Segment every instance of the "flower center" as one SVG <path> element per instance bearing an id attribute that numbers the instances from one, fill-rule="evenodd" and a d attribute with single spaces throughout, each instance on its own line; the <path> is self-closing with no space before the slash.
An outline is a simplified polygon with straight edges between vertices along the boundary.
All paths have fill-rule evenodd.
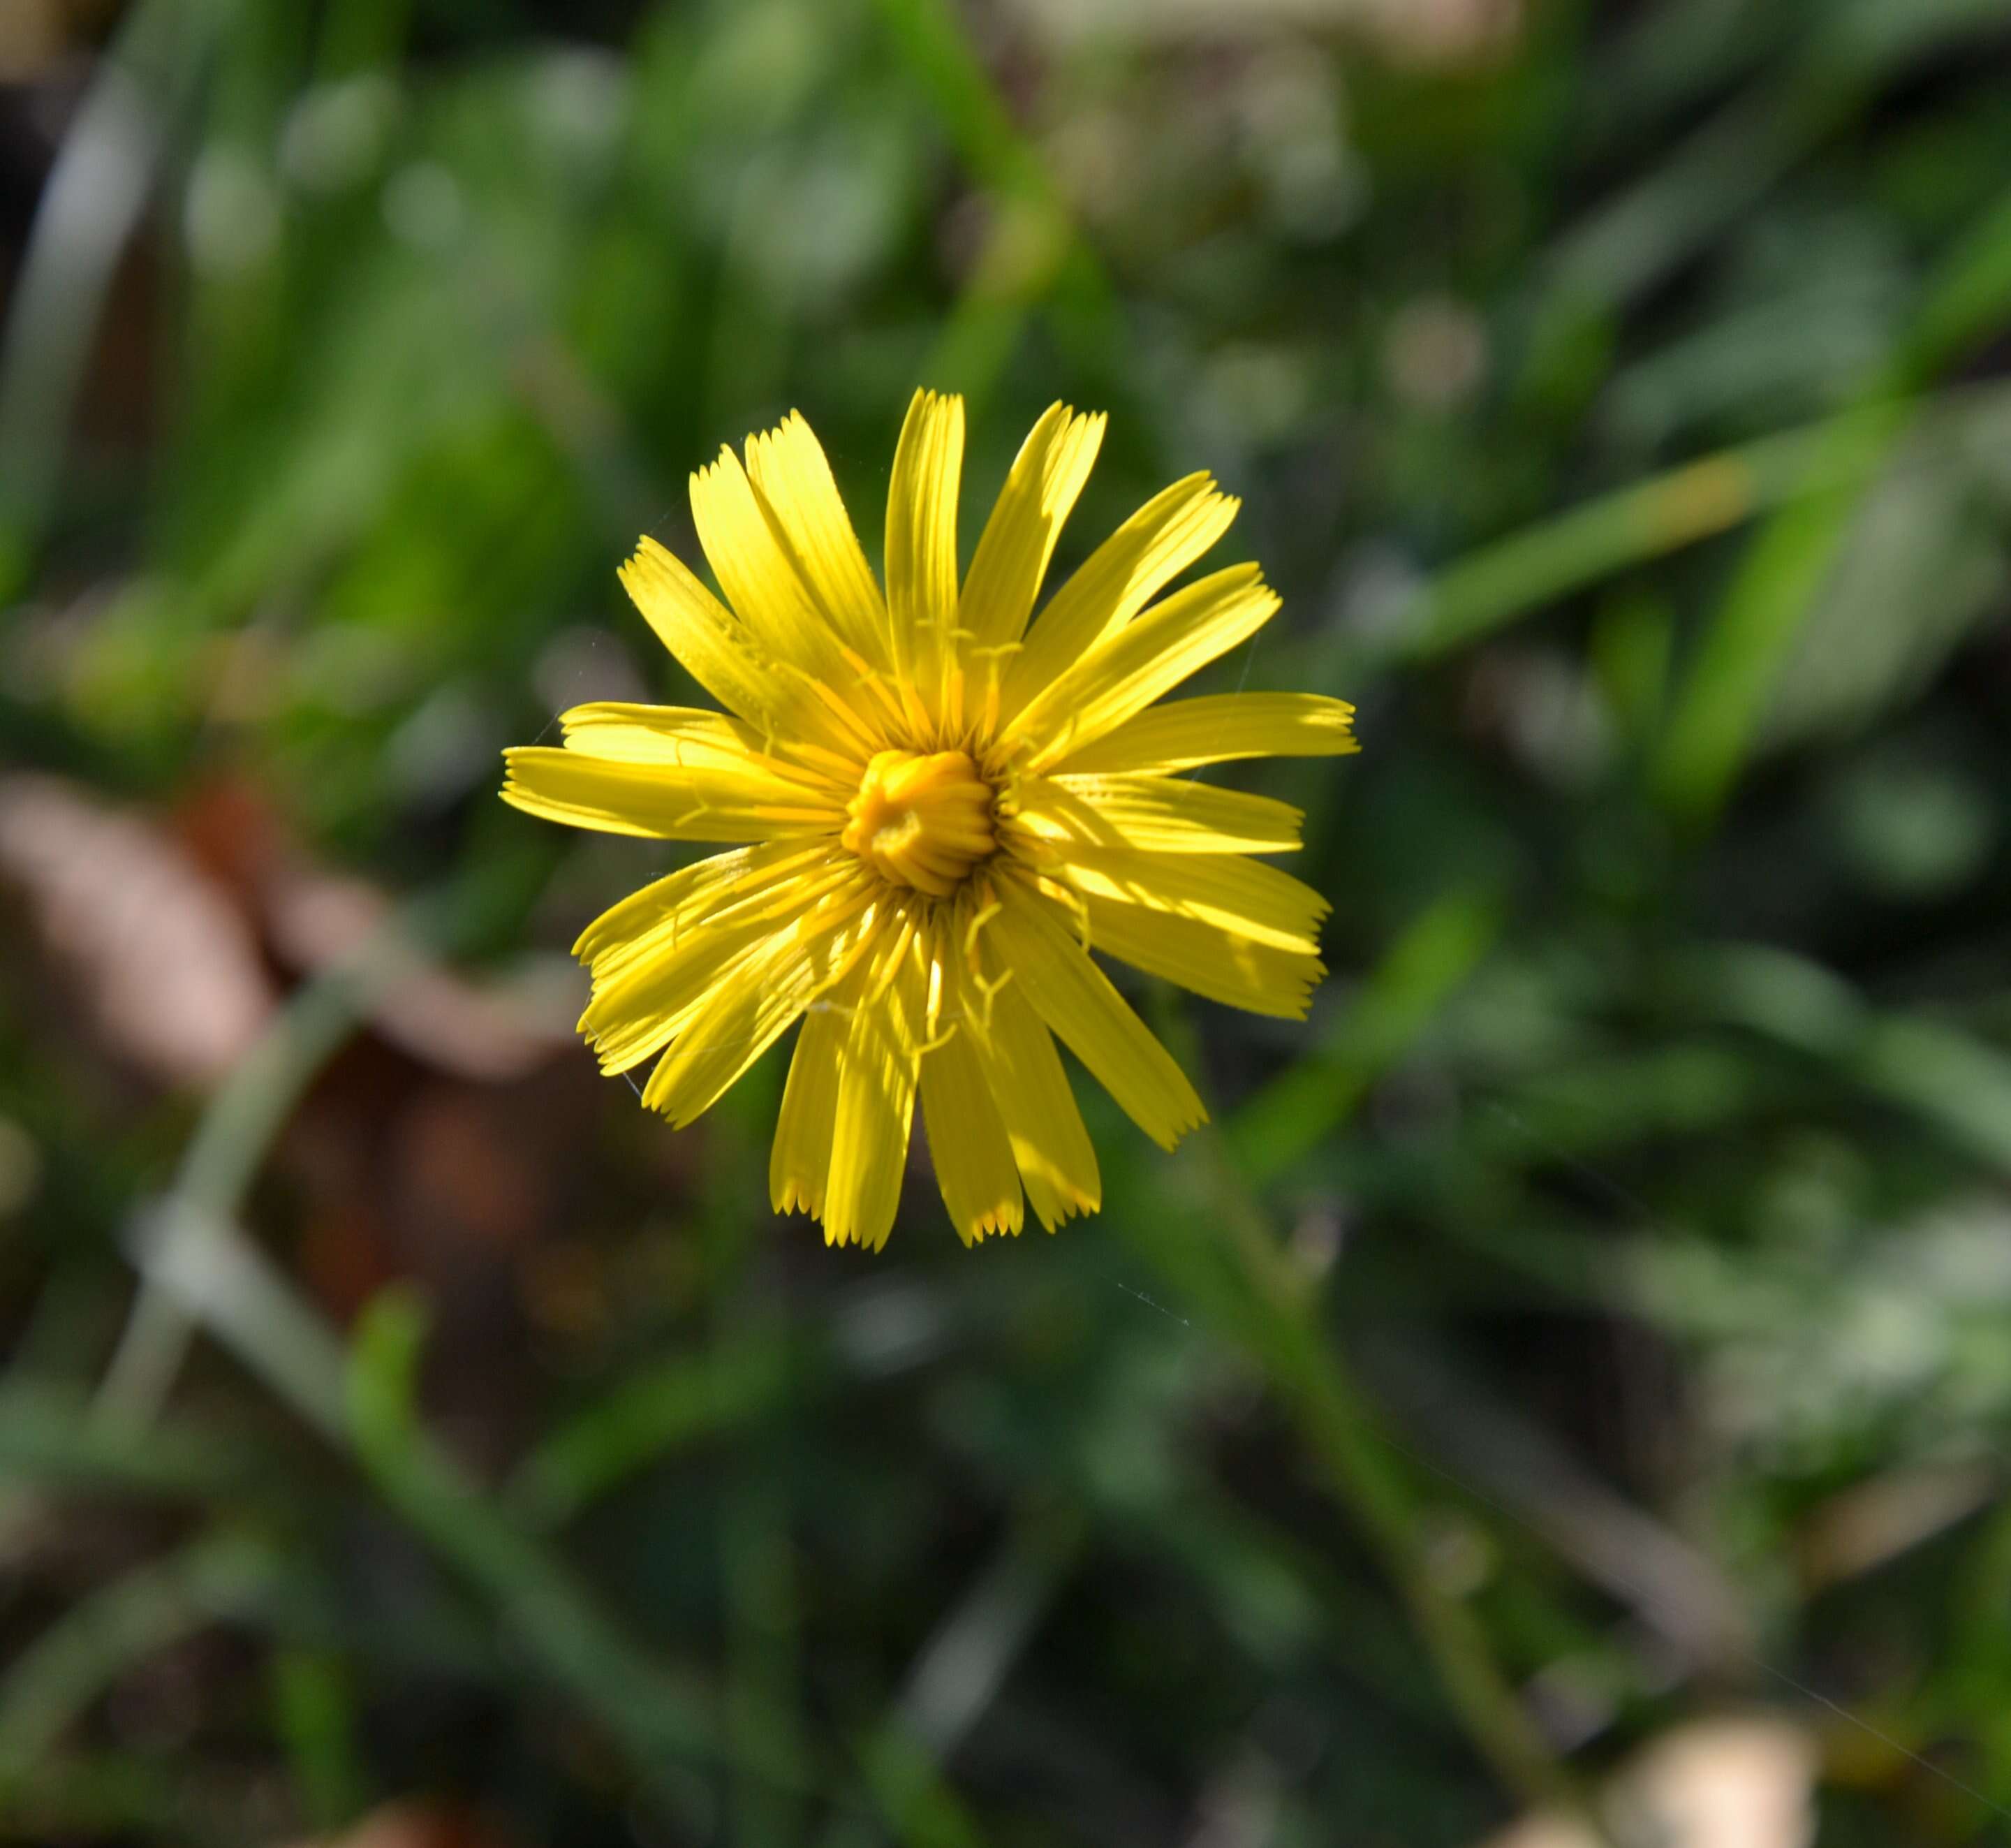
<path id="1" fill-rule="evenodd" d="M 994 851 L 993 790 L 980 775 L 971 757 L 960 750 L 924 755 L 886 750 L 870 760 L 858 792 L 850 801 L 842 842 L 887 879 L 941 899 L 951 896 L 972 869 Z"/>

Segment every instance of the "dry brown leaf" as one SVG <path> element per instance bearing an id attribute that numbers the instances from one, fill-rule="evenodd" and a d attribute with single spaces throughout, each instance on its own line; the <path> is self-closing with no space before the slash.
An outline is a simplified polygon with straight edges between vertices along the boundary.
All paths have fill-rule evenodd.
<path id="1" fill-rule="evenodd" d="M 1881 1567 L 1970 1515 L 2002 1492 L 2003 1469 L 1996 1458 L 1893 1469 L 1826 1499 L 1803 1518 L 1796 1548 L 1805 1588 L 1817 1593 Z"/>
<path id="2" fill-rule="evenodd" d="M 1805 1729 L 1777 1716 L 1753 1715 L 1701 1721 L 1671 1731 L 1650 1743 L 1612 1779 L 1600 1798 L 1615 1839 L 1655 1843 L 1660 1848 L 1811 1848 L 1815 1839 L 1813 1786 L 1819 1760 L 1816 1742 Z M 1490 1840 L 1486 1848 L 1599 1848 L 1591 1832 L 1575 1818 L 1538 1814 Z"/>
<path id="3" fill-rule="evenodd" d="M 19 895 L 37 938 L 92 1031 L 116 1056 L 166 1084 L 207 1085 L 219 1078 L 254 1042 L 276 1001 L 253 935 L 225 895 L 181 846 L 146 820 L 110 808 L 62 780 L 23 773 L 0 778 L 0 880 Z"/>
<path id="4" fill-rule="evenodd" d="M 62 48 L 61 11 L 53 0 L 16 0 L 16 4 L 0 12 L 0 81 L 19 82 L 36 74 L 55 59 Z"/>
<path id="5" fill-rule="evenodd" d="M 298 977 L 322 974 L 357 957 L 392 913 L 392 900 L 368 882 L 318 867 L 297 846 L 287 824 L 262 793 L 242 779 L 217 778 L 193 792 L 178 808 L 177 828 L 201 861 L 231 891 L 262 931 L 271 957 L 283 970 Z M 409 942 L 401 947 L 399 969 L 378 989 L 367 1011 L 370 1025 L 378 1037 L 427 1069 L 479 1083 L 503 1082 L 528 1075 L 556 1054 L 576 1048 L 570 1008 L 556 1012 L 516 992 L 472 983 Z"/>
<path id="6" fill-rule="evenodd" d="M 525 1076 L 558 1052 L 571 1050 L 577 1042 L 568 1024 L 504 992 L 480 988 L 408 948 L 400 970 L 383 984 L 368 1009 L 371 1026 L 388 1043 L 431 1069 L 479 1083 L 500 1082 Z M 274 952 L 283 965 L 311 974 L 340 965 L 359 952 L 390 913 L 385 896 L 362 881 L 296 868 L 286 879 L 272 882 L 266 897 L 267 928 Z"/>
<path id="7" fill-rule="evenodd" d="M 403 1800 L 380 1807 L 348 1830 L 337 1835 L 309 1839 L 294 1844 L 293 1848 L 522 1848 L 521 1843 L 504 1834 L 499 1826 L 464 1806 Z"/>
<path id="8" fill-rule="evenodd" d="M 1288 34 L 1348 30 L 1370 37 L 1390 55 L 1409 62 L 1437 66 L 1461 64 L 1503 55 L 1514 46 L 1525 25 L 1524 0 L 1016 0 L 1016 11 L 1034 30 L 1053 42 L 1068 45 L 1084 40 L 1146 43 L 1280 37 Z"/>

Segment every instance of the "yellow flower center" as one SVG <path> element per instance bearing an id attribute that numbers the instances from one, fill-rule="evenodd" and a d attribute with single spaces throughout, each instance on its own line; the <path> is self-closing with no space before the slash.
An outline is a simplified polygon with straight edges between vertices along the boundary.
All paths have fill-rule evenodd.
<path id="1" fill-rule="evenodd" d="M 841 840 L 885 878 L 939 898 L 950 897 L 974 867 L 994 852 L 994 794 L 966 753 L 950 750 L 925 755 L 886 750 L 870 760 L 858 792 L 848 804 L 849 821 Z"/>

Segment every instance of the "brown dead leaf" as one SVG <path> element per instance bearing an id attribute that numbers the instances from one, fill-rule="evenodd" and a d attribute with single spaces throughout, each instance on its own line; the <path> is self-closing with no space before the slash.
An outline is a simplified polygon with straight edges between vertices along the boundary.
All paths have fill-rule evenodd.
<path id="1" fill-rule="evenodd" d="M 1812 1848 L 1816 1836 L 1813 1790 L 1819 1761 L 1817 1743 L 1804 1729 L 1777 1716 L 1757 1714 L 1701 1721 L 1676 1729 L 1651 1743 L 1611 1780 L 1599 1800 L 1618 1840 L 1666 1844 L 1668 1848 Z M 1486 1848 L 1597 1848 L 1591 1832 L 1576 1819 L 1538 1814 L 1490 1840 Z"/>
<path id="2" fill-rule="evenodd" d="M 59 778 L 23 773 L 0 778 L 0 881 L 17 895 L 39 942 L 93 1033 L 114 1056 L 162 1084 L 206 1085 L 217 1080 L 255 1041 L 277 999 L 253 935 L 224 893 L 180 845 L 144 819 L 112 809 Z"/>
<path id="3" fill-rule="evenodd" d="M 55 0 L 18 0 L 18 4 L 0 13 L 0 81 L 19 82 L 35 74 L 54 61 L 62 48 L 62 16 Z"/>
<path id="4" fill-rule="evenodd" d="M 293 1848 L 524 1848 L 521 1843 L 504 1833 L 497 1824 L 464 1806 L 418 1801 L 402 1801 L 383 1807 L 340 1835 L 312 1838 L 294 1844 Z"/>
<path id="5" fill-rule="evenodd" d="M 1993 1457 L 1979 1461 L 1923 1465 L 1888 1472 L 1828 1498 L 1803 1518 L 1795 1550 L 1806 1589 L 1816 1593 L 1876 1569 L 1967 1518 L 2001 1494 L 2003 1470 Z"/>
<path id="6" fill-rule="evenodd" d="M 372 1027 L 385 1042 L 434 1070 L 479 1083 L 499 1083 L 524 1077 L 577 1043 L 568 1023 L 505 991 L 480 988 L 408 947 L 399 972 L 383 985 L 367 1013 Z M 378 890 L 361 881 L 297 868 L 267 892 L 266 926 L 274 952 L 283 965 L 311 974 L 340 965 L 359 952 L 390 914 L 390 903 Z"/>
<path id="7" fill-rule="evenodd" d="M 260 929 L 273 961 L 289 974 L 308 977 L 342 966 L 360 952 L 392 913 L 390 898 L 368 882 L 319 867 L 300 848 L 265 796 L 243 781 L 219 778 L 194 793 L 177 812 L 177 828 L 201 862 L 233 891 Z M 473 983 L 408 944 L 398 971 L 379 988 L 367 1013 L 377 1036 L 429 1070 L 478 1083 L 504 1083 L 526 1075 L 577 1044 L 569 1017 L 512 991 Z"/>

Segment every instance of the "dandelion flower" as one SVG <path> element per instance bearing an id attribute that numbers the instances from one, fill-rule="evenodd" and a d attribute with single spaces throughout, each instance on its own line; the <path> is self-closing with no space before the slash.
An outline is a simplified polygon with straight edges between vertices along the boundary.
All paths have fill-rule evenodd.
<path id="1" fill-rule="evenodd" d="M 527 812 L 581 827 L 643 837 L 741 844 L 650 884 L 591 924 L 575 947 L 593 981 L 581 1029 L 609 1074 L 655 1063 L 642 1100 L 681 1127 L 696 1119 L 799 1020 L 771 1158 L 772 1204 L 820 1219 L 828 1242 L 882 1246 L 895 1217 L 917 1098 L 944 1200 L 963 1241 L 1021 1230 L 1027 1203 L 1048 1230 L 1101 1204 L 1098 1163 L 1055 1044 L 1058 1037 L 1148 1135 L 1169 1148 L 1205 1113 L 1186 1075 L 1105 976 L 1092 950 L 1236 1007 L 1299 1019 L 1319 979 L 1319 895 L 1252 856 L 1295 849 L 1301 816 L 1286 803 L 1182 778 L 1191 767 L 1266 754 L 1338 754 L 1354 750 L 1347 704 L 1306 693 L 1239 693 L 1154 703 L 1197 670 L 1254 634 L 1278 606 L 1254 565 L 1236 565 L 1159 595 L 1226 531 L 1238 504 L 1198 473 L 1158 494 L 1093 552 L 1036 616 L 1035 603 L 1060 529 L 1092 466 L 1105 421 L 1055 405 L 1026 439 L 959 584 L 956 530 L 965 423 L 960 398 L 918 392 L 905 419 L 890 481 L 882 595 L 818 443 L 797 415 L 692 477 L 695 525 L 724 601 L 649 538 L 621 573 L 641 614 L 722 710 L 598 703 L 563 714 L 564 746 L 510 750 L 504 798 Z"/>

